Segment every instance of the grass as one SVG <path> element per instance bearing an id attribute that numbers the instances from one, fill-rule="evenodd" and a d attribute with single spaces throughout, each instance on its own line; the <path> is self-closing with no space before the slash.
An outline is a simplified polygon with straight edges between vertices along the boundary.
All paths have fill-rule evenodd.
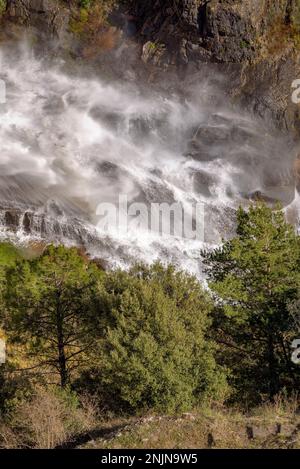
<path id="1" fill-rule="evenodd" d="M 149 414 L 144 416 L 127 417 L 114 417 L 106 415 L 98 406 L 96 399 L 86 396 L 78 397 L 71 392 L 64 392 L 49 388 L 48 390 L 37 389 L 31 398 L 19 403 L 9 417 L 0 424 L 0 448 L 27 448 L 112 449 L 205 449 L 211 448 L 222 449 L 280 449 L 300 449 L 300 423 L 299 400 L 279 398 L 274 404 L 266 404 L 247 413 L 231 408 L 202 408 L 189 413 L 173 416 Z"/>
<path id="2" fill-rule="evenodd" d="M 149 411 L 147 414 L 131 416 L 115 416 L 108 412 L 105 403 L 101 404 L 101 398 L 87 394 L 79 395 L 68 388 L 62 391 L 55 386 L 35 386 L 28 393 L 22 394 L 22 381 L 20 397 L 13 397 L 6 411 L 0 419 L 0 449 L 14 448 L 51 449 L 55 448 L 72 449 L 205 449 L 213 448 L 220 449 L 300 449 L 300 401 L 297 395 L 288 398 L 283 394 L 278 396 L 273 404 L 268 403 L 244 412 L 237 408 L 218 405 L 204 406 L 191 412 L 174 415 L 160 415 Z"/>
<path id="3" fill-rule="evenodd" d="M 128 419 L 123 425 L 123 429 L 118 428 L 117 432 L 112 431 L 104 437 L 92 440 L 79 447 L 84 448 L 111 449 L 150 449 L 156 449 L 160 448 L 169 449 L 222 448 L 226 449 L 249 448 L 300 448 L 300 415 L 290 409 L 278 414 L 278 406 L 262 407 L 247 415 L 231 410 L 213 410 L 199 411 L 175 417 L 161 416 L 150 416 L 139 419 Z"/>

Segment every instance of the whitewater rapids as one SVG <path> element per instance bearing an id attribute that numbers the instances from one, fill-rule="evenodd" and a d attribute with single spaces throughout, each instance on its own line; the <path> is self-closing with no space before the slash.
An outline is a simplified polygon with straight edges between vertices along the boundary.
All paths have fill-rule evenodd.
<path id="1" fill-rule="evenodd" d="M 296 149 L 289 137 L 276 134 L 267 123 L 231 107 L 208 77 L 184 94 L 154 92 L 133 83 L 108 83 L 95 74 L 88 78 L 83 74 L 67 72 L 65 62 L 37 58 L 25 43 L 15 49 L 0 45 L 0 77 L 6 84 L 6 104 L 0 104 L 0 231 L 2 240 L 8 237 L 24 243 L 31 239 L 84 245 L 91 255 L 101 258 L 111 266 L 126 266 L 135 260 L 151 262 L 157 259 L 174 263 L 179 267 L 201 276 L 200 247 L 218 244 L 224 236 L 230 236 L 234 228 L 234 211 L 240 203 L 247 204 L 254 194 L 259 194 L 271 201 L 280 200 L 285 207 L 298 206 L 298 195 L 293 170 Z M 205 242 L 150 233 L 136 227 L 121 233 L 98 230 L 97 206 L 102 202 L 118 204 L 119 194 L 126 194 L 129 202 L 158 203 L 180 202 L 186 207 L 199 202 L 205 203 Z"/>

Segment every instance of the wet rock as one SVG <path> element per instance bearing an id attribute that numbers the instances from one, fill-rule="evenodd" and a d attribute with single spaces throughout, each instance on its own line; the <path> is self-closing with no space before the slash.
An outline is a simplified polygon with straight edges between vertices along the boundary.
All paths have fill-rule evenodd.
<path id="1" fill-rule="evenodd" d="M 10 229 L 16 229 L 19 225 L 20 217 L 20 213 L 18 213 L 18 211 L 12 209 L 4 212 L 4 222 L 6 226 Z"/>
<path id="2" fill-rule="evenodd" d="M 147 138 L 146 137 L 150 134 L 152 129 L 155 128 L 154 123 L 155 122 L 152 122 L 151 118 L 147 118 L 137 117 L 138 118 L 133 118 L 129 120 L 129 132 L 131 136 L 135 139 Z"/>
<path id="3" fill-rule="evenodd" d="M 179 51 L 180 57 L 180 59 L 183 64 L 188 64 L 189 61 L 187 53 L 187 41 L 186 39 L 182 39 L 180 47 L 180 53 Z"/>
<path id="4" fill-rule="evenodd" d="M 147 6 L 142 2 L 137 8 L 137 13 L 142 24 L 141 34 L 150 36 L 153 41 L 162 37 L 166 38 L 172 29 L 173 36 L 173 46 L 176 37 L 184 39 L 189 42 L 197 44 L 201 43 L 209 53 L 205 58 L 215 61 L 224 61 L 229 62 L 251 59 L 256 54 L 252 44 L 255 38 L 257 22 L 253 22 L 253 3 L 259 4 L 255 0 L 247 3 L 247 7 L 236 0 L 225 2 L 218 0 L 182 0 L 180 1 L 173 1 L 165 7 L 159 1 Z M 178 53 L 182 57 L 182 44 L 179 40 Z M 170 54 L 172 47 L 170 43 Z"/>
<path id="5" fill-rule="evenodd" d="M 249 0 L 245 1 L 235 0 L 179 0 L 172 0 L 165 5 L 160 2 L 134 2 L 136 15 L 139 19 L 138 35 L 144 44 L 142 58 L 144 62 L 166 67 L 177 65 L 191 70 L 195 68 L 199 70 L 204 62 L 215 63 L 219 72 L 222 64 L 226 64 L 227 79 L 226 84 L 228 93 L 236 99 L 240 99 L 243 105 L 262 117 L 274 121 L 276 126 L 284 130 L 294 130 L 296 135 L 300 134 L 299 110 L 291 101 L 291 83 L 300 73 L 298 56 L 288 39 L 278 38 L 278 50 L 273 53 L 268 50 L 270 40 L 277 41 L 272 32 L 275 20 L 288 30 L 288 24 L 293 21 L 296 9 L 296 3 L 289 0 Z M 156 54 L 151 45 L 159 42 L 165 43 L 164 59 L 155 58 Z"/>
<path id="6" fill-rule="evenodd" d="M 97 121 L 101 122 L 103 124 L 107 127 L 111 129 L 117 130 L 122 124 L 124 120 L 123 116 L 117 111 L 114 112 L 110 110 L 101 108 L 99 107 L 93 107 L 90 111 L 90 113 L 91 117 Z"/>
<path id="7" fill-rule="evenodd" d="M 31 222 L 31 217 L 29 213 L 25 213 L 23 220 L 22 226 L 24 230 L 27 234 L 30 234 Z"/>
<path id="8" fill-rule="evenodd" d="M 211 192 L 210 188 L 214 182 L 213 177 L 209 174 L 203 171 L 200 171 L 194 174 L 194 188 L 195 192 L 205 196 L 205 197 L 209 197 L 212 195 Z"/>
<path id="9" fill-rule="evenodd" d="M 142 51 L 142 57 L 141 55 L 142 60 L 145 64 L 150 63 L 154 65 L 161 66 L 165 64 L 164 60 L 163 60 L 165 56 L 166 48 L 164 44 L 161 44 L 150 41 L 149 41 L 144 44 Z"/>
<path id="10" fill-rule="evenodd" d="M 230 127 L 220 126 L 211 126 L 200 126 L 197 131 L 193 138 L 193 142 L 201 142 L 202 144 L 211 145 L 228 141 L 231 135 L 231 131 Z"/>
<path id="11" fill-rule="evenodd" d="M 182 3 L 182 20 L 183 26 L 192 31 L 197 32 L 199 31 L 199 1 L 183 0 Z"/>
<path id="12" fill-rule="evenodd" d="M 49 200 L 46 204 L 45 208 L 45 212 L 48 216 L 59 217 L 63 217 L 64 213 L 64 211 L 56 200 Z"/>
<path id="13" fill-rule="evenodd" d="M 66 219 L 57 214 L 57 208 L 50 213 L 45 206 L 45 210 L 37 209 L 36 211 L 24 208 L 16 208 L 0 206 L 0 225 L 2 234 L 6 232 L 10 235 L 12 233 L 16 233 L 33 236 L 31 238 L 37 238 L 51 242 L 55 242 L 59 241 L 68 240 L 80 245 L 86 245 L 94 242 L 97 238 L 96 234 L 89 230 L 85 221 L 70 217 Z"/>
<path id="14" fill-rule="evenodd" d="M 41 33 L 45 35 L 49 34 L 62 40 L 66 34 L 70 16 L 70 10 L 58 0 L 8 0 L 7 5 L 7 16 L 11 19 L 20 24 L 23 24 L 35 28 Z"/>

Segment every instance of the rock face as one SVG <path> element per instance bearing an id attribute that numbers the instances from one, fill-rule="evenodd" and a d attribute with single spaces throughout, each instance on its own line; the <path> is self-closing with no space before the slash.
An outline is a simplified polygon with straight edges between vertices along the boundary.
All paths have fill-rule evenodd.
<path id="1" fill-rule="evenodd" d="M 281 21 L 286 25 L 290 24 L 299 14 L 297 0 L 171 0 L 167 2 L 140 0 L 133 2 L 133 12 L 137 18 L 140 36 L 147 41 L 165 43 L 170 54 L 180 61 L 184 55 L 183 48 L 188 59 L 201 61 L 205 59 L 216 62 L 235 63 L 255 58 L 261 47 L 259 42 L 262 37 L 274 23 Z"/>
<path id="2" fill-rule="evenodd" d="M 300 48 L 296 46 L 300 33 L 300 3 L 296 0 L 171 0 L 167 2 L 140 0 L 133 2 L 132 12 L 137 19 L 139 39 L 143 42 L 143 61 L 166 69 L 174 67 L 185 69 L 188 73 L 191 68 L 201 69 L 204 63 L 211 63 L 218 67 L 218 71 L 226 70 L 228 78 L 228 92 L 261 116 L 272 119 L 281 129 L 294 131 L 296 135 L 300 135 L 299 109 L 291 101 L 291 83 L 300 76 L 299 56 Z"/>
<path id="3" fill-rule="evenodd" d="M 152 0 L 128 0 L 126 8 L 122 5 L 111 18 L 119 27 L 123 24 L 125 41 L 119 48 L 119 57 L 113 52 L 110 59 L 106 53 L 106 59 L 113 70 L 117 61 L 120 70 L 120 58 L 126 56 L 125 65 L 129 76 L 131 66 L 133 76 L 138 67 L 135 57 L 139 56 L 143 67 L 149 68 L 151 77 L 160 71 L 180 73 L 184 78 L 192 72 L 203 70 L 203 64 L 209 64 L 219 72 L 226 72 L 226 85 L 228 94 L 238 102 L 261 116 L 270 120 L 281 129 L 294 132 L 297 138 L 300 134 L 300 115 L 298 106 L 291 102 L 292 82 L 300 76 L 300 4 L 298 0 Z M 53 37 L 67 44 L 66 48 L 73 51 L 77 39 L 70 37 L 68 27 L 74 5 L 79 3 L 68 0 L 7 0 L 7 18 L 19 24 L 23 24 L 39 30 L 42 34 Z M 126 34 L 130 31 L 130 45 L 126 44 Z"/>
<path id="4" fill-rule="evenodd" d="M 42 34 L 51 35 L 62 40 L 66 34 L 69 21 L 69 9 L 60 0 L 7 0 L 7 17 L 16 22 L 17 23 L 32 27 L 38 29 Z"/>
<path id="5" fill-rule="evenodd" d="M 59 216 L 55 217 L 44 214 L 37 213 L 32 210 L 25 209 L 23 210 L 19 207 L 3 206 L 1 203 L 0 208 L 0 220 L 1 234 L 9 233 L 10 235 L 19 233 L 23 236 L 29 235 L 41 239 L 56 241 L 63 240 L 73 241 L 81 246 L 94 240 L 92 233 L 87 230 L 83 221 L 74 218 L 68 222 L 63 218 Z"/>

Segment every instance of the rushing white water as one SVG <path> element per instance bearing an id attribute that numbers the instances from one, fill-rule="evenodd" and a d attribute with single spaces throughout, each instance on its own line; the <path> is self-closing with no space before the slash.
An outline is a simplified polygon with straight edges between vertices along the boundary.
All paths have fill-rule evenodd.
<path id="1" fill-rule="evenodd" d="M 295 156 L 293 147 L 286 137 L 273 135 L 266 124 L 229 107 L 220 97 L 220 93 L 210 85 L 209 78 L 190 91 L 187 96 L 165 95 L 126 83 L 106 83 L 99 78 L 67 74 L 63 63 L 51 63 L 35 58 L 33 52 L 23 45 L 16 50 L 2 47 L 0 51 L 0 78 L 5 81 L 7 93 L 6 104 L 0 104 L 0 212 L 2 216 L 2 237 L 15 235 L 22 240 L 34 237 L 73 243 L 83 243 L 92 254 L 106 260 L 111 264 L 126 264 L 134 259 L 151 261 L 157 258 L 174 262 L 180 267 L 198 273 L 199 267 L 198 253 L 201 246 L 199 241 L 152 234 L 135 228 L 121 235 L 112 231 L 107 233 L 99 232 L 96 227 L 99 218 L 96 214 L 98 204 L 102 202 L 118 203 L 119 194 L 126 194 L 129 201 L 190 204 L 205 201 L 205 243 L 218 243 L 223 235 L 232 230 L 233 209 L 240 203 L 245 203 L 255 191 L 260 191 L 266 198 L 280 200 L 286 206 L 294 202 L 295 184 L 292 168 Z"/>

